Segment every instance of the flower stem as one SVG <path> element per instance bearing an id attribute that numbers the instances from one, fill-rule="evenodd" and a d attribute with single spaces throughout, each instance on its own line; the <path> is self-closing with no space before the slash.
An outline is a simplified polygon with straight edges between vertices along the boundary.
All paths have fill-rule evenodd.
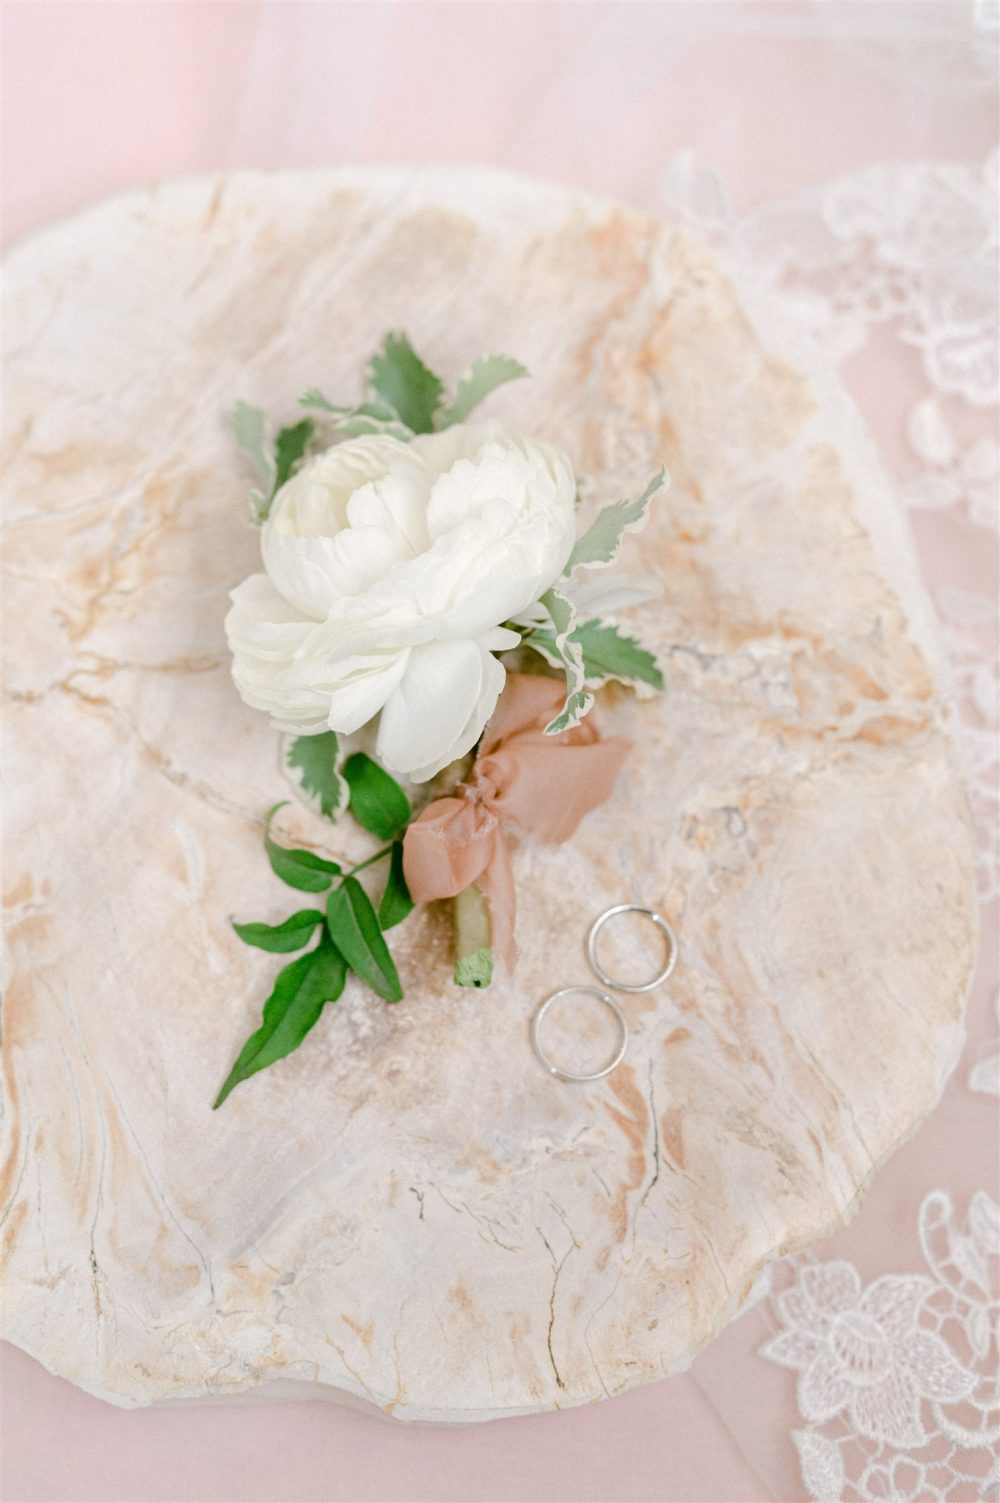
<path id="1" fill-rule="evenodd" d="M 345 877 L 352 876 L 377 862 L 392 852 L 393 847 L 392 843 L 390 843 L 362 862 L 352 868 L 347 872 L 343 874 Z"/>
<path id="2" fill-rule="evenodd" d="M 453 899 L 456 962 L 454 972 L 455 985 L 482 989 L 489 986 L 492 976 L 492 929 L 488 907 L 480 889 L 473 882 Z"/>

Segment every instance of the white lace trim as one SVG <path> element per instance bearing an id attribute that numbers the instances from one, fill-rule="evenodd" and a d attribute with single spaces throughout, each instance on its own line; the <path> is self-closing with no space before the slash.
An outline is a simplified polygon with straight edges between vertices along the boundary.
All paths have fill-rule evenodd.
<path id="1" fill-rule="evenodd" d="M 973 1195 L 964 1225 L 958 1226 L 950 1196 L 937 1189 L 926 1197 L 919 1212 L 919 1235 L 927 1272 L 885 1274 L 864 1287 L 855 1266 L 845 1261 L 787 1263 L 783 1272 L 795 1278 L 774 1296 L 772 1307 L 782 1328 L 760 1350 L 767 1359 L 798 1372 L 798 1408 L 807 1427 L 792 1432 L 809 1498 L 836 1503 L 846 1496 L 864 1500 L 917 1500 L 988 1497 L 996 1479 L 994 1449 L 1000 1434 L 1000 1387 L 997 1376 L 1000 1299 L 1000 1208 L 984 1191 Z"/>
<path id="2" fill-rule="evenodd" d="M 899 477 L 900 500 L 912 518 L 931 511 L 972 532 L 984 550 L 996 551 L 1000 457 L 995 433 L 968 437 L 1000 398 L 1000 340 L 998 336 L 998 158 L 994 152 L 984 166 L 927 163 L 871 168 L 737 220 L 719 180 L 684 155 L 676 160 L 663 183 L 670 206 L 754 280 L 791 303 L 835 366 L 855 356 L 878 331 L 919 351 L 927 389 L 909 414 L 908 431 L 914 473 Z M 805 1488 L 813 1500 L 964 1500 L 997 1494 L 1000 1210 L 984 1191 L 973 1196 L 964 1226 L 957 1226 L 950 1196 L 935 1188 L 919 1208 L 919 1232 L 927 1272 L 883 1274 L 865 1287 L 852 1263 L 789 1259 L 765 1272 L 747 1305 L 769 1302 L 781 1329 L 761 1350 L 769 1360 L 798 1372 L 798 1406 L 805 1427 L 792 1431 Z M 944 585 L 934 592 L 951 668 L 959 740 L 976 828 L 980 895 L 985 903 L 998 895 L 998 747 L 997 604 L 990 596 Z M 1000 1039 L 963 1077 L 968 1090 L 1000 1096 Z"/>

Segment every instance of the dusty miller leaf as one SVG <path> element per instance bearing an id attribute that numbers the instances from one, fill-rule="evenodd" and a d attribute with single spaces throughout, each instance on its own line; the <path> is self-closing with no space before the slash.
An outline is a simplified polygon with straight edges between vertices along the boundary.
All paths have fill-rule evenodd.
<path id="1" fill-rule="evenodd" d="M 249 455 L 263 482 L 264 489 L 254 489 L 250 495 L 252 522 L 260 526 L 267 518 L 273 498 L 304 457 L 314 430 L 312 419 L 303 419 L 299 423 L 282 428 L 276 436 L 273 458 L 269 452 L 267 425 L 264 412 L 241 401 L 237 404 L 232 417 L 232 430 L 239 446 Z"/>
<path id="2" fill-rule="evenodd" d="M 272 492 L 275 475 L 275 464 L 268 451 L 266 418 L 262 410 L 240 400 L 234 410 L 231 420 L 232 431 L 238 445 L 251 459 L 262 481 L 267 495 Z"/>
<path id="3" fill-rule="evenodd" d="M 633 686 L 641 684 L 660 691 L 663 687 L 663 675 L 655 656 L 635 638 L 613 623 L 591 618 L 574 628 L 570 638 L 582 649 L 585 680 L 589 684 L 613 679 Z M 560 662 L 552 632 L 542 628 L 537 628 L 524 637 L 525 645 L 534 649 L 552 665 L 558 666 Z"/>
<path id="4" fill-rule="evenodd" d="M 316 805 L 324 817 L 334 819 L 347 805 L 349 788 L 337 769 L 339 743 L 336 733 L 329 731 L 314 735 L 295 737 L 288 742 L 286 752 L 287 769 L 300 771 L 298 781 L 302 790 Z"/>
<path id="5" fill-rule="evenodd" d="M 389 333 L 370 364 L 368 378 L 370 388 L 413 433 L 433 432 L 435 416 L 442 400 L 444 388 L 440 378 L 427 367 L 416 353 L 405 334 Z"/>
<path id="6" fill-rule="evenodd" d="M 603 508 L 587 531 L 578 539 L 565 570 L 568 575 L 577 567 L 611 564 L 617 559 L 625 533 L 642 527 L 647 519 L 647 508 L 652 497 L 666 482 L 666 470 L 662 469 L 653 477 L 640 497 L 635 501 L 623 500 Z"/>
<path id="7" fill-rule="evenodd" d="M 347 406 L 332 404 L 317 388 L 310 388 L 298 399 L 298 405 L 305 408 L 331 414 L 345 414 L 353 409 Z"/>
<path id="8" fill-rule="evenodd" d="M 452 401 L 439 416 L 437 426 L 442 429 L 465 420 L 474 409 L 493 391 L 503 384 L 528 376 L 528 371 L 521 363 L 507 355 L 499 354 L 479 358 L 473 365 L 469 373 L 459 381 Z"/>
<path id="9" fill-rule="evenodd" d="M 271 498 L 260 490 L 254 489 L 249 492 L 249 499 L 251 511 L 251 521 L 253 525 L 260 527 L 266 521 L 270 508 Z"/>
<path id="10" fill-rule="evenodd" d="M 554 628 L 553 651 L 560 661 L 566 678 L 566 702 L 563 710 L 545 729 L 545 734 L 555 735 L 578 724 L 594 705 L 593 697 L 585 690 L 583 656 L 580 646 L 571 639 L 576 624 L 574 608 L 568 599 L 554 585 L 542 598 L 541 602 L 549 613 Z"/>
<path id="11" fill-rule="evenodd" d="M 663 688 L 663 676 L 654 654 L 615 624 L 594 618 L 587 621 L 573 631 L 573 640 L 579 643 L 583 653 L 585 675 L 588 681 L 615 679 L 628 684 L 642 684 L 658 690 Z"/>
<path id="12" fill-rule="evenodd" d="M 275 475 L 271 500 L 291 476 L 304 458 L 314 431 L 314 422 L 307 418 L 294 425 L 284 427 L 278 433 L 275 444 Z"/>
<path id="13" fill-rule="evenodd" d="M 351 414 L 336 423 L 338 433 L 345 437 L 353 437 L 367 435 L 378 435 L 391 437 L 407 443 L 413 436 L 412 431 L 397 422 L 381 420 L 364 414 L 357 415 Z"/>
<path id="14" fill-rule="evenodd" d="M 413 436 L 412 431 L 401 424 L 394 410 L 383 401 L 367 401 L 355 406 L 334 405 L 316 388 L 310 388 L 299 399 L 299 405 L 331 416 L 335 419 L 334 425 L 340 437 L 351 437 L 373 434 L 390 436 L 405 442 Z"/>

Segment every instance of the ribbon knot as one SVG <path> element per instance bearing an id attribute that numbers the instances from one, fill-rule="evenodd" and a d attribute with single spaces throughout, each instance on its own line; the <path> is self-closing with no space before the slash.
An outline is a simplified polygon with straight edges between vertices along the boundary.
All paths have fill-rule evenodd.
<path id="1" fill-rule="evenodd" d="M 556 736 L 545 736 L 544 728 L 558 712 L 565 696 L 562 683 L 541 676 L 510 674 L 496 710 L 485 731 L 471 777 L 451 796 L 433 801 L 408 827 L 404 840 L 404 873 L 413 899 L 418 903 L 453 897 L 475 882 L 489 904 L 493 945 L 511 969 L 514 961 L 515 893 L 507 835 L 507 826 L 554 844 L 570 838 L 586 813 L 608 799 L 631 744 L 623 738 L 601 739 L 592 715 L 579 725 Z"/>

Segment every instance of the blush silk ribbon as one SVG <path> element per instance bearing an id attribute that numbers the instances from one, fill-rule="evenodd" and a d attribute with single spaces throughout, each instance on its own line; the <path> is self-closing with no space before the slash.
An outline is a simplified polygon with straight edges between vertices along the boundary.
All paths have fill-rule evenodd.
<path id="1" fill-rule="evenodd" d="M 568 840 L 587 813 L 608 799 L 632 743 L 619 737 L 601 739 L 592 714 L 578 726 L 550 737 L 543 731 L 565 702 L 565 686 L 544 676 L 510 674 L 494 715 L 486 728 L 470 780 L 459 787 L 454 796 L 434 800 L 406 830 L 403 853 L 404 872 L 412 897 L 418 903 L 455 896 L 475 882 L 489 905 L 493 945 L 511 969 L 516 953 L 514 942 L 515 893 L 506 826 L 555 844 Z"/>

